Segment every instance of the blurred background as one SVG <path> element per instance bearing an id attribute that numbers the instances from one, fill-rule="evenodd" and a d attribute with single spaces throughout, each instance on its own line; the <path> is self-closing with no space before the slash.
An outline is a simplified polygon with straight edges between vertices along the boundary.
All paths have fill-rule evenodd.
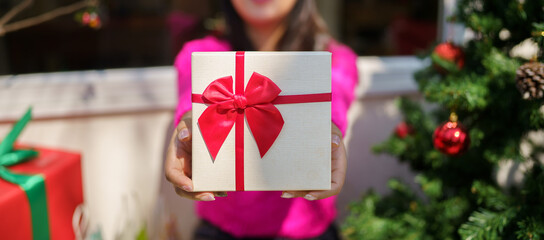
<path id="1" fill-rule="evenodd" d="M 206 0 L 197 1 L 183 0 L 159 0 L 155 1 L 143 0 L 128 1 L 122 0 L 102 0 L 92 12 L 96 12 L 101 20 L 101 26 L 95 28 L 88 26 L 83 28 L 77 13 L 64 15 L 38 25 L 12 32 L 0 38 L 0 74 L 12 74 L 99 69 L 158 66 L 171 65 L 176 54 L 186 41 L 203 36 L 222 28 L 220 9 L 220 1 Z M 319 9 L 334 37 L 348 45 L 360 55 L 410 55 L 427 48 L 437 37 L 438 0 L 344 0 L 336 1 L 318 0 Z M 72 4 L 78 1 L 70 0 L 50 0 L 46 1 L 36 1 L 24 11 L 17 15 L 11 22 L 42 14 L 60 7 Z M 3 0 L 0 4 L 0 14 L 4 14 L 18 4 L 21 0 Z"/>
<path id="2" fill-rule="evenodd" d="M 38 146 L 64 149 L 82 154 L 82 169 L 84 204 L 77 212 L 88 220 L 85 226 L 75 225 L 76 232 L 85 227 L 87 235 L 94 234 L 105 239 L 133 239 L 143 233 L 152 236 L 175 236 L 180 239 L 188 239 L 197 221 L 190 201 L 179 198 L 163 177 L 162 163 L 165 143 L 172 126 L 173 113 L 177 103 L 176 72 L 172 66 L 174 58 L 185 42 L 223 29 L 219 0 L 103 0 L 88 8 L 87 1 L 72 10 L 39 24 L 0 34 L 0 136 L 4 136 L 29 105 L 34 107 L 34 119 L 19 138 L 20 143 Z M 347 140 L 350 166 L 345 187 L 338 201 L 340 224 L 345 216 L 348 203 L 359 199 L 362 193 L 372 188 L 381 193 L 387 192 L 386 181 L 393 176 L 412 182 L 413 175 L 408 168 L 390 157 L 373 155 L 370 149 L 372 145 L 387 138 L 394 127 L 401 121 L 393 100 L 401 94 L 419 98 L 412 74 L 424 65 L 414 55 L 427 49 L 444 35 L 453 36 L 454 27 L 446 29 L 444 16 L 453 8 L 453 1 L 417 0 L 317 0 L 319 9 L 334 37 L 349 46 L 360 56 L 358 63 L 360 80 L 356 101 L 349 112 L 350 128 Z M 41 1 L 1 0 L 0 5 L 0 17 L 24 2 L 31 3 L 4 26 L 51 13 L 59 13 L 57 9 L 81 3 L 73 0 L 53 0 Z"/>

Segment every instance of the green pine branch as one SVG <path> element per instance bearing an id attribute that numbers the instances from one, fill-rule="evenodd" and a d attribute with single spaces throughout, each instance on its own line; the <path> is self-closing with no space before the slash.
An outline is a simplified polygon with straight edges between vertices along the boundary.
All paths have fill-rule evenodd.
<path id="1" fill-rule="evenodd" d="M 407 163 L 419 174 L 414 180 L 420 188 L 414 191 L 401 182 L 393 179 L 388 183 L 392 193 L 382 197 L 372 192 L 367 193 L 361 200 L 350 205 L 350 214 L 343 227 L 343 232 L 348 239 L 544 239 L 544 146 L 528 137 L 534 132 L 544 133 L 544 99 L 524 100 L 516 86 L 516 70 L 527 60 L 511 57 L 510 52 L 513 47 L 530 38 L 540 47 L 539 61 L 543 62 L 544 36 L 544 0 L 459 0 L 458 13 L 450 19 L 464 24 L 474 32 L 475 38 L 462 45 L 466 57 L 464 67 L 460 69 L 454 64 L 429 53 L 427 57 L 434 62 L 413 75 L 426 102 L 425 108 L 420 102 L 401 97 L 397 103 L 405 121 L 414 130 L 407 136 L 402 138 L 393 134 L 387 139 L 372 148 L 375 153 L 390 154 Z M 460 156 L 448 156 L 437 151 L 433 146 L 432 138 L 435 127 L 447 120 L 451 111 L 456 111 L 460 123 L 467 128 L 471 141 L 469 149 Z M 497 171 L 504 161 L 514 161 L 529 167 L 521 183 L 516 183 L 507 189 L 497 183 Z M 522 142 L 531 149 L 522 151 L 521 146 Z"/>
<path id="2" fill-rule="evenodd" d="M 510 223 L 512 219 L 515 215 L 515 209 L 508 209 L 501 212 L 495 212 L 484 209 L 480 209 L 480 210 L 473 212 L 471 216 L 469 217 L 468 222 L 463 224 L 459 229 L 459 233 L 463 239 L 468 240 L 498 240 L 503 239 L 504 231 L 505 227 Z"/>

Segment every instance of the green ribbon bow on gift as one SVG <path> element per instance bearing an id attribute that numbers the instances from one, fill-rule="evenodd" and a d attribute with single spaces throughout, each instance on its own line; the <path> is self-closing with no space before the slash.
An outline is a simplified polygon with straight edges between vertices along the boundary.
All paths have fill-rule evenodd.
<path id="1" fill-rule="evenodd" d="M 18 121 L 10 132 L 0 144 L 0 180 L 4 180 L 17 185 L 25 192 L 30 206 L 33 239 L 50 239 L 45 183 L 44 177 L 40 174 L 36 175 L 29 175 L 17 174 L 9 171 L 6 167 L 25 162 L 37 156 L 38 152 L 31 150 L 13 150 L 13 144 L 25 126 L 31 119 L 31 109 L 29 108 L 23 117 Z"/>

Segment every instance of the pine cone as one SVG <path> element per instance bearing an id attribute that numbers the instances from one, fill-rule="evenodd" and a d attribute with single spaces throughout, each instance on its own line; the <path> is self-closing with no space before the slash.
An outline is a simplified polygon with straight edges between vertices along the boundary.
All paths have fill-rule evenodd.
<path id="1" fill-rule="evenodd" d="M 518 89 L 522 94 L 524 99 L 539 99 L 544 97 L 544 64 L 539 62 L 531 62 L 522 65 L 517 69 L 516 74 L 516 84 Z"/>

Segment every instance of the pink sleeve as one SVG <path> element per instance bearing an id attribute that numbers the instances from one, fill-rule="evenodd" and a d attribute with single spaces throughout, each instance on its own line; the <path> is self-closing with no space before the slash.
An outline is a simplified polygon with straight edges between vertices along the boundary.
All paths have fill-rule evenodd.
<path id="1" fill-rule="evenodd" d="M 191 53 L 197 51 L 228 51 L 230 48 L 227 42 L 219 40 L 215 37 L 211 36 L 206 36 L 208 37 L 187 42 L 177 56 L 174 65 L 178 74 L 178 103 L 175 115 L 175 125 L 177 126 L 183 114 L 192 109 L 191 96 Z"/>
<path id="2" fill-rule="evenodd" d="M 191 48 L 187 45 L 191 44 L 187 42 L 177 56 L 174 64 L 176 68 L 178 75 L 178 102 L 175 117 L 175 125 L 177 126 L 183 114 L 191 109 L 191 60 Z"/>
<path id="3" fill-rule="evenodd" d="M 350 48 L 333 41 L 329 46 L 329 50 L 332 54 L 332 122 L 338 126 L 344 135 L 345 135 L 348 124 L 347 119 L 347 112 L 355 97 L 355 89 L 358 82 L 358 73 L 356 64 L 357 56 Z"/>

